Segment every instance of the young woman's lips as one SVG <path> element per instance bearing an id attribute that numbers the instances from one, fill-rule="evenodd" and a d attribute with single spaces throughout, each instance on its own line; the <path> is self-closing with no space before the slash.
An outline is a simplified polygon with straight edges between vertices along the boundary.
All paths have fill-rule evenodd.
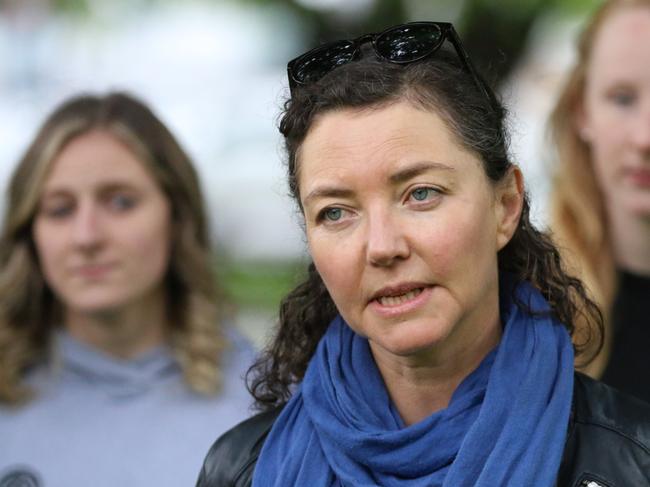
<path id="1" fill-rule="evenodd" d="M 650 169 L 646 170 L 642 170 L 634 171 L 630 172 L 630 178 L 633 184 L 642 188 L 650 188 Z"/>
<path id="2" fill-rule="evenodd" d="M 91 265 L 86 265 L 80 266 L 75 269 L 75 273 L 80 277 L 86 279 L 93 280 L 100 279 L 106 276 L 111 270 L 113 266 L 110 264 L 93 264 Z"/>
<path id="3" fill-rule="evenodd" d="M 629 170 L 627 174 L 629 179 L 633 185 L 643 188 L 650 188 L 650 169 L 643 168 L 639 169 Z"/>
<path id="4" fill-rule="evenodd" d="M 429 299 L 432 293 L 433 286 L 424 285 L 420 287 L 410 289 L 399 294 L 391 293 L 387 296 L 378 297 L 370 301 L 369 305 L 374 312 L 385 317 L 392 317 L 412 312 L 423 306 Z"/>

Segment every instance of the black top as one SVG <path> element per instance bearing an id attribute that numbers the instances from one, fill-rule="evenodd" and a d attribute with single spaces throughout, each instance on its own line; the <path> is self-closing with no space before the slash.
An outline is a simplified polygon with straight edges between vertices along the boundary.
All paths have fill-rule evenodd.
<path id="1" fill-rule="evenodd" d="M 612 350 L 609 362 L 601 380 L 606 383 L 622 391 L 626 392 L 650 403 L 650 276 L 635 275 L 627 272 L 619 272 L 619 290 L 613 306 L 611 318 L 614 332 Z"/>
<path id="2" fill-rule="evenodd" d="M 568 427 L 567 439 L 556 483 L 556 487 L 650 487 L 650 405 L 621 393 L 599 382 L 577 373 L 575 379 L 571 414 Z M 278 408 L 248 419 L 227 432 L 216 441 L 208 453 L 199 476 L 197 487 L 250 487 L 256 463 L 266 438 L 282 408 Z"/>

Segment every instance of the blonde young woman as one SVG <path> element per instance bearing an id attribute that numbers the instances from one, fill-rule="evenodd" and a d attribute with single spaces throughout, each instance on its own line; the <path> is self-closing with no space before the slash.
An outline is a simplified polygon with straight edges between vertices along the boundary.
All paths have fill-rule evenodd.
<path id="1" fill-rule="evenodd" d="M 190 160 L 168 129 L 144 104 L 130 96 L 116 93 L 105 96 L 82 96 L 66 101 L 49 116 L 16 168 L 10 183 L 0 249 L 0 485 L 180 486 L 193 483 L 203 453 L 215 435 L 246 416 L 249 402 L 241 377 L 252 358 L 251 349 L 243 339 L 223 325 L 221 303 L 217 300 L 205 212 L 197 176 Z"/>
<path id="2" fill-rule="evenodd" d="M 598 358 L 586 371 L 620 389 L 650 401 L 650 293 L 650 0 L 609 0 L 604 3 L 587 24 L 578 45 L 578 58 L 552 116 L 551 127 L 558 149 L 559 158 L 552 202 L 552 226 L 557 240 L 576 271 L 580 272 L 591 291 L 606 313 L 606 344 Z"/>

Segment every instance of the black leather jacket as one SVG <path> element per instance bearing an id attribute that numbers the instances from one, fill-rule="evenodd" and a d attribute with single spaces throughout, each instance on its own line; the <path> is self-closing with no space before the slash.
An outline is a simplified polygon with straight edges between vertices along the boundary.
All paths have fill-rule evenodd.
<path id="1" fill-rule="evenodd" d="M 557 487 L 650 487 L 650 405 L 623 394 L 599 382 L 580 374 L 576 374 L 572 410 L 565 449 L 557 481 Z M 197 483 L 197 487 L 250 487 L 255 465 L 265 439 L 280 409 L 276 409 L 253 417 L 233 428 L 217 440 L 208 453 Z"/>

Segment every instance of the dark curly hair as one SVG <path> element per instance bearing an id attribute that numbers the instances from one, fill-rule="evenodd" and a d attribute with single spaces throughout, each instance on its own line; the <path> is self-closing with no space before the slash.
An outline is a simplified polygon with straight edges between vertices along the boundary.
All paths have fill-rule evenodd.
<path id="1" fill-rule="evenodd" d="M 340 108 L 376 109 L 404 100 L 419 108 L 434 112 L 442 117 L 460 144 L 480 158 L 487 176 L 496 183 L 506 176 L 513 165 L 508 156 L 508 139 L 505 124 L 506 111 L 490 89 L 488 98 L 452 52 L 441 50 L 421 61 L 404 65 L 386 62 L 367 52 L 360 60 L 340 66 L 312 84 L 298 87 L 285 103 L 279 129 L 285 138 L 287 154 L 288 182 L 290 193 L 300 209 L 300 189 L 298 185 L 299 150 L 315 120 L 324 114 Z M 270 409 L 288 400 L 295 385 L 301 381 L 317 345 L 337 310 L 314 264 L 310 262 L 306 279 L 287 295 L 281 303 L 278 326 L 274 338 L 248 373 L 248 387 L 259 409 Z M 559 253 L 548 235 L 536 229 L 530 222 L 529 196 L 524 195 L 522 215 L 512 239 L 498 254 L 499 273 L 508 272 L 518 281 L 528 281 L 540 290 L 550 305 L 551 312 L 573 335 L 576 321 L 580 316 L 592 325 L 585 335 L 573 338 L 576 352 L 590 360 L 602 345 L 602 316 L 580 281 L 565 272 Z"/>

